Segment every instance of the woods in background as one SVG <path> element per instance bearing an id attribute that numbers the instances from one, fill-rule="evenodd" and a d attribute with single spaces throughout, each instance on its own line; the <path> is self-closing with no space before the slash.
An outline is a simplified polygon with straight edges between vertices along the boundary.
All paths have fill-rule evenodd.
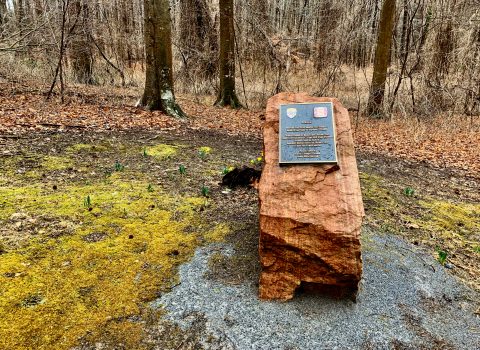
<path id="1" fill-rule="evenodd" d="M 159 2 L 166 10 L 171 21 L 172 57 L 168 81 L 180 92 L 194 95 L 196 99 L 205 96 L 216 96 L 218 105 L 262 107 L 269 96 L 278 92 L 303 90 L 313 94 L 338 96 L 351 108 L 386 117 L 393 115 L 407 115 L 428 116 L 446 112 L 474 116 L 480 114 L 480 2 L 476 0 L 354 0 L 350 1 L 272 0 L 176 0 Z M 144 3 L 157 1 L 127 0 L 0 0 L 0 76 L 5 77 L 24 77 L 40 79 L 49 83 L 57 76 L 61 87 L 66 83 L 143 86 L 152 63 L 148 53 L 152 42 L 145 39 L 149 30 Z M 159 46 L 168 45 L 168 40 L 160 39 Z M 146 86 L 151 85 L 147 77 Z"/>

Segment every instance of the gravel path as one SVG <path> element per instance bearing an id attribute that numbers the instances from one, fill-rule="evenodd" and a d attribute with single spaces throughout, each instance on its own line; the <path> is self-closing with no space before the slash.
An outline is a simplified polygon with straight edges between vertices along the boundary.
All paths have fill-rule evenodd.
<path id="1" fill-rule="evenodd" d="M 292 301 L 284 303 L 260 301 L 257 297 L 257 276 L 252 276 L 248 283 L 237 285 L 228 285 L 207 277 L 209 259 L 214 254 L 235 254 L 234 248 L 226 244 L 209 246 L 198 250 L 191 262 L 180 267 L 181 284 L 155 302 L 156 306 L 163 306 L 167 312 L 165 319 L 181 327 L 189 336 L 176 348 L 235 349 L 444 349 L 480 349 L 480 317 L 475 312 L 478 306 L 479 295 L 463 286 L 433 259 L 425 254 L 421 249 L 393 236 L 374 233 L 366 228 L 363 233 L 364 281 L 356 304 L 347 300 L 336 300 L 317 295 L 300 294 Z"/>

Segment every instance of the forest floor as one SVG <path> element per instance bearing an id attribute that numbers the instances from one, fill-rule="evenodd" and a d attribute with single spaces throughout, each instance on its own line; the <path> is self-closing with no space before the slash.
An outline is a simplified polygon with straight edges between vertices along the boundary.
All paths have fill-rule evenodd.
<path id="1" fill-rule="evenodd" d="M 246 165 L 262 153 L 261 130 L 263 111 L 218 109 L 192 102 L 184 95 L 178 99 L 191 118 L 182 122 L 133 107 L 138 91 L 79 87 L 66 96 L 66 104 L 59 103 L 57 95 L 47 103 L 41 88 L 32 84 L 0 83 L 0 348 L 71 349 L 250 349 L 343 348 L 353 345 L 358 348 L 478 348 L 480 344 L 480 121 L 452 117 L 448 120 L 370 121 L 352 115 L 366 217 L 363 233 L 364 280 L 357 304 L 310 295 L 300 295 L 290 303 L 262 303 L 255 298 L 259 271 L 257 251 L 258 203 L 254 188 L 228 189 L 219 184 L 226 167 Z"/>

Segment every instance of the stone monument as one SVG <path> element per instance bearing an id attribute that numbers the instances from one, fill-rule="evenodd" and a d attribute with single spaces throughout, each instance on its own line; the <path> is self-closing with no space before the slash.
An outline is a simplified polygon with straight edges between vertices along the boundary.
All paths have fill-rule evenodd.
<path id="1" fill-rule="evenodd" d="M 295 291 L 301 286 L 306 289 L 355 298 L 362 272 L 361 250 L 359 237 L 364 211 L 350 122 L 348 112 L 337 99 L 312 97 L 305 94 L 281 93 L 269 99 L 264 130 L 264 153 L 265 163 L 259 185 L 260 213 L 260 237 L 259 250 L 262 269 L 260 280 L 259 294 L 262 299 L 272 299 L 287 300 L 293 298 Z"/>

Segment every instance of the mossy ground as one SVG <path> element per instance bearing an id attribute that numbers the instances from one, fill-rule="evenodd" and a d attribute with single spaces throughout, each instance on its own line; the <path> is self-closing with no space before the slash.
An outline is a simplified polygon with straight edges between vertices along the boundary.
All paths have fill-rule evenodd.
<path id="1" fill-rule="evenodd" d="M 147 157 L 148 156 L 158 158 L 161 160 L 172 158 L 177 154 L 177 151 L 178 147 L 173 145 L 161 144 L 160 144 L 144 148 L 143 155 Z"/>
<path id="2" fill-rule="evenodd" d="M 0 349 L 91 349 L 96 343 L 105 349 L 147 349 L 164 343 L 166 348 L 176 348 L 192 336 L 182 334 L 182 330 L 161 320 L 161 310 L 151 309 L 149 302 L 178 283 L 177 267 L 191 257 L 197 245 L 227 239 L 234 243 L 235 253 L 228 256 L 219 251 L 211 260 L 209 276 L 227 283 L 239 283 L 258 273 L 257 238 L 257 199 L 254 191 L 246 189 L 223 193 L 219 185 L 224 168 L 248 163 L 260 155 L 261 142 L 255 139 L 221 136 L 216 133 L 198 132 L 188 141 L 186 134 L 33 134 L 24 139 L 7 139 L 5 151 L 0 158 Z M 366 210 L 366 224 L 386 234 L 400 234 L 414 243 L 425 247 L 437 258 L 437 249 L 448 251 L 448 261 L 457 266 L 452 271 L 477 288 L 479 284 L 480 246 L 479 240 L 480 222 L 477 185 L 464 186 L 454 178 L 402 165 L 391 160 L 376 159 L 368 162 L 360 162 L 362 191 Z M 414 195 L 405 195 L 407 185 L 415 190 Z M 209 199 L 202 196 L 203 187 L 209 188 Z M 369 156 L 360 155 L 360 159 L 368 160 Z M 158 333 L 159 323 L 163 331 Z"/>
<path id="3" fill-rule="evenodd" d="M 150 349 L 148 325 L 158 322 L 160 313 L 147 305 L 178 282 L 177 267 L 190 258 L 198 245 L 222 240 L 237 224 L 218 214 L 218 208 L 226 205 L 218 185 L 223 167 L 247 162 L 257 152 L 249 148 L 240 154 L 232 149 L 214 153 L 221 143 L 205 145 L 208 136 L 195 143 L 181 145 L 163 136 L 149 134 L 147 140 L 132 134 L 121 139 L 103 135 L 86 143 L 83 137 L 38 135 L 36 140 L 16 141 L 9 146 L 11 154 L 0 159 L 0 349 L 64 349 L 102 342 L 106 348 Z M 202 186 L 210 186 L 210 198 L 202 197 Z M 208 158 L 198 153 L 200 147 L 209 147 Z M 184 175 L 178 169 L 180 163 L 187 169 Z"/>
<path id="4" fill-rule="evenodd" d="M 366 210 L 366 224 L 390 234 L 400 234 L 414 244 L 425 247 L 434 258 L 439 259 L 439 252 L 447 252 L 447 262 L 453 264 L 454 268 L 453 272 L 461 278 L 472 287 L 478 290 L 480 285 L 480 254 L 478 248 L 480 244 L 480 202 L 476 199 L 479 194 L 475 192 L 477 187 L 470 188 L 470 193 L 466 193 L 468 186 L 462 188 L 463 196 L 459 195 L 458 184 L 450 183 L 448 190 L 443 183 L 437 183 L 433 176 L 424 183 L 418 180 L 418 174 L 413 177 L 408 175 L 398 176 L 402 170 L 393 168 L 388 171 L 375 171 L 370 167 L 366 167 L 360 174 L 363 198 Z M 408 189 L 415 191 L 411 194 Z"/>

